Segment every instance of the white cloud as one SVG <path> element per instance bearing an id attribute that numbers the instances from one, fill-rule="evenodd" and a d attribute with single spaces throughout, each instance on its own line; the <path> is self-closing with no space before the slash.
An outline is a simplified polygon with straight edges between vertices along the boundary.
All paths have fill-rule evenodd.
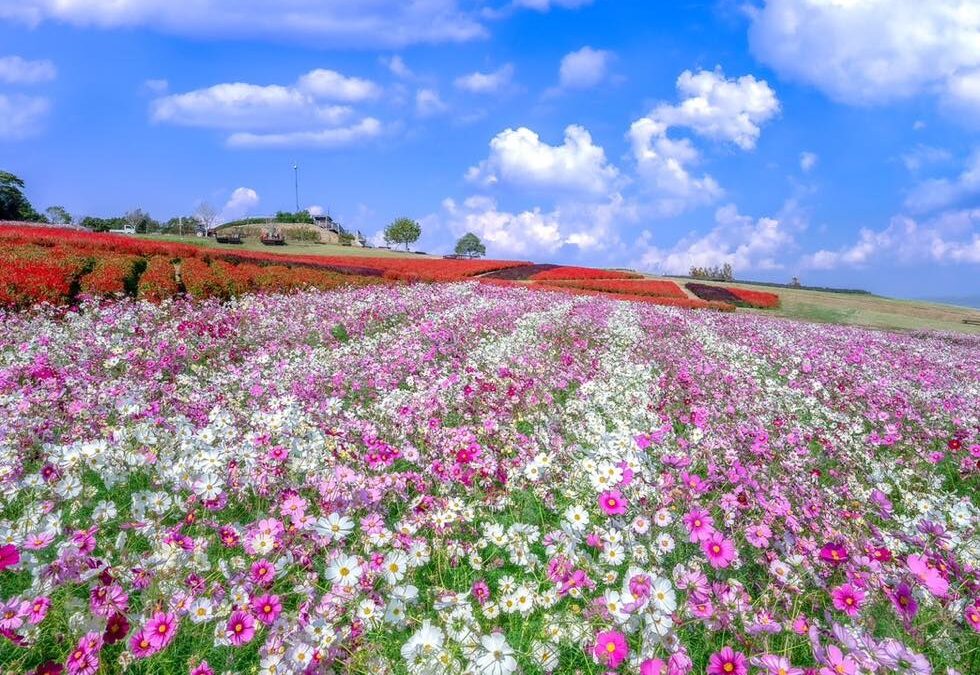
<path id="1" fill-rule="evenodd" d="M 258 38 L 302 43 L 333 48 L 374 46 L 397 47 L 418 43 L 461 42 L 485 37 L 488 33 L 469 3 L 462 3 L 458 0 L 428 0 L 408 2 L 401 0 L 375 0 L 359 2 L 348 0 L 283 0 L 279 2 L 264 0 L 219 0 L 174 2 L 169 0 L 1 0 L 0 19 L 9 19 L 33 25 L 46 21 L 69 23 L 76 26 L 108 28 L 145 27 L 163 32 L 200 37 Z"/>
<path id="2" fill-rule="evenodd" d="M 242 187 L 235 189 L 223 208 L 219 216 L 219 222 L 227 222 L 240 219 L 244 217 L 253 209 L 257 206 L 260 200 L 256 191 L 250 188 Z"/>
<path id="3" fill-rule="evenodd" d="M 169 81 L 165 79 L 149 79 L 143 82 L 143 88 L 145 91 L 158 96 L 165 94 L 169 89 Z"/>
<path id="4" fill-rule="evenodd" d="M 384 130 L 383 125 L 375 118 L 367 117 L 352 125 L 318 130 L 275 133 L 260 133 L 240 132 L 232 134 L 227 141 L 227 147 L 245 149 L 300 148 L 333 149 L 348 146 L 380 136 Z"/>
<path id="5" fill-rule="evenodd" d="M 957 0 L 765 0 L 764 5 L 750 10 L 752 21 L 749 36 L 751 49 L 759 59 L 785 76 L 814 85 L 836 100 L 853 104 L 878 104 L 919 94 L 935 92 L 953 104 L 980 111 L 980 7 L 974 2 Z"/>
<path id="6" fill-rule="evenodd" d="M 514 65 L 509 63 L 496 70 L 488 73 L 476 72 L 456 78 L 454 85 L 458 88 L 476 94 L 491 94 L 498 93 L 510 86 L 514 72 Z"/>
<path id="7" fill-rule="evenodd" d="M 745 150 L 754 148 L 761 132 L 761 126 L 779 112 L 779 101 L 767 83 L 750 76 L 727 79 L 719 68 L 713 71 L 685 72 L 678 77 L 677 88 L 683 99 L 676 105 L 661 103 L 647 116 L 633 122 L 628 134 L 639 173 L 646 179 L 648 187 L 657 195 L 656 211 L 661 215 L 676 215 L 688 209 L 713 202 L 722 196 L 723 191 L 715 179 L 708 174 L 694 175 L 690 169 L 700 161 L 700 154 L 689 139 L 672 139 L 667 135 L 671 128 L 686 127 L 705 137 L 731 142 Z"/>
<path id="8" fill-rule="evenodd" d="M 316 69 L 300 77 L 296 87 L 318 99 L 353 103 L 377 98 L 381 93 L 381 88 L 372 81 L 355 77 L 347 77 L 335 71 L 326 69 Z"/>
<path id="9" fill-rule="evenodd" d="M 670 248 L 660 248 L 651 244 L 654 235 L 647 231 L 643 233 L 638 244 L 644 251 L 634 264 L 637 268 L 665 273 L 686 274 L 692 266 L 712 266 L 730 263 L 736 271 L 781 269 L 786 261 L 781 257 L 796 244 L 794 238 L 780 219 L 765 217 L 756 220 L 739 214 L 735 206 L 730 204 L 718 209 L 715 215 L 716 226 L 705 235 L 692 234 L 683 238 Z"/>
<path id="10" fill-rule="evenodd" d="M 560 70 L 560 86 L 566 89 L 585 89 L 593 87 L 599 84 L 605 79 L 609 65 L 613 57 L 612 51 L 599 50 L 586 46 L 579 50 L 565 55 L 561 61 Z"/>
<path id="11" fill-rule="evenodd" d="M 388 59 L 382 59 L 382 63 L 387 67 L 392 74 L 401 79 L 413 79 L 414 74 L 400 55 L 395 55 Z"/>
<path id="12" fill-rule="evenodd" d="M 0 82 L 9 84 L 26 85 L 42 83 L 54 80 L 57 76 L 57 69 L 50 60 L 26 60 L 19 56 L 13 56 L 0 57 Z"/>
<path id="13" fill-rule="evenodd" d="M 439 114 L 447 110 L 448 106 L 444 103 L 439 94 L 436 90 L 429 88 L 418 89 L 415 97 L 416 109 L 417 114 L 422 117 L 427 117 Z"/>
<path id="14" fill-rule="evenodd" d="M 25 139 L 38 135 L 41 131 L 50 111 L 50 103 L 47 98 L 18 95 L 10 95 L 0 94 L 0 141 L 7 140 L 13 141 Z"/>
<path id="15" fill-rule="evenodd" d="M 921 143 L 916 145 L 913 149 L 901 155 L 901 160 L 907 170 L 914 173 L 918 171 L 925 166 L 946 162 L 952 159 L 951 153 L 946 149 L 929 146 Z"/>
<path id="16" fill-rule="evenodd" d="M 489 158 L 467 171 L 467 179 L 489 185 L 500 182 L 519 187 L 582 191 L 595 195 L 605 195 L 612 189 L 619 176 L 618 170 L 608 162 L 603 148 L 594 144 L 588 130 L 576 125 L 566 127 L 563 145 L 553 146 L 543 143 L 537 133 L 525 127 L 504 130 L 491 140 Z"/>
<path id="17" fill-rule="evenodd" d="M 352 110 L 346 106 L 321 105 L 311 95 L 296 88 L 277 85 L 264 86 L 244 83 L 225 83 L 185 93 L 157 98 L 151 105 L 151 117 L 153 121 L 184 126 L 240 130 L 292 128 L 314 124 L 338 125 L 352 114 Z"/>
<path id="18" fill-rule="evenodd" d="M 806 151 L 801 153 L 799 162 L 801 171 L 808 173 L 815 167 L 818 161 L 819 156 L 812 152 Z"/>
<path id="19" fill-rule="evenodd" d="M 916 213 L 932 211 L 956 204 L 967 198 L 980 194 L 980 148 L 972 155 L 961 173 L 954 179 L 932 179 L 924 181 L 916 185 L 905 200 L 905 207 Z"/>
<path id="20" fill-rule="evenodd" d="M 553 7 L 569 9 L 573 9 L 592 4 L 593 0 L 514 0 L 514 6 L 519 7 L 526 8 L 542 12 L 547 12 Z"/>
<path id="21" fill-rule="evenodd" d="M 841 267 L 863 268 L 873 263 L 888 260 L 902 263 L 927 262 L 946 264 L 980 264 L 980 209 L 947 212 L 922 224 L 906 216 L 896 216 L 885 229 L 877 231 L 865 228 L 860 229 L 858 240 L 852 244 L 835 250 L 822 249 L 803 258 L 802 267 L 812 269 L 835 269 Z"/>

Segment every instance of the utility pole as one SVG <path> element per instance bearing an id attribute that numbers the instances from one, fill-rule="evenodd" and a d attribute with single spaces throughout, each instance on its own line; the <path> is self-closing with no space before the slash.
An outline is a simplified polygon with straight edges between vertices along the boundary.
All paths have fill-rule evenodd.
<path id="1" fill-rule="evenodd" d="M 293 169 L 294 169 L 295 198 L 295 209 L 298 214 L 300 209 L 299 204 L 298 179 L 298 163 L 294 163 Z"/>

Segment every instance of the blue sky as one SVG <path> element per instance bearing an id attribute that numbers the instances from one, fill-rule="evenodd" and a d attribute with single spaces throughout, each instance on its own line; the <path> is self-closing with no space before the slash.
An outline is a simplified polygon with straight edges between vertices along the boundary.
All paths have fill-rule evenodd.
<path id="1" fill-rule="evenodd" d="M 373 237 L 392 219 L 405 214 L 422 221 L 424 250 L 443 253 L 467 230 L 479 234 L 493 256 L 683 272 L 692 264 L 733 263 L 739 277 L 863 288 L 905 297 L 980 295 L 980 6 L 971 0 L 796 0 L 637 2 L 606 0 L 372 0 L 354 3 L 338 0 L 174 2 L 170 0 L 0 0 L 0 167 L 24 177 L 35 206 L 63 205 L 76 215 L 114 215 L 139 206 L 161 219 L 192 212 L 205 200 L 229 218 L 293 208 L 292 164 L 299 162 L 301 206 L 325 209 L 346 225 Z"/>

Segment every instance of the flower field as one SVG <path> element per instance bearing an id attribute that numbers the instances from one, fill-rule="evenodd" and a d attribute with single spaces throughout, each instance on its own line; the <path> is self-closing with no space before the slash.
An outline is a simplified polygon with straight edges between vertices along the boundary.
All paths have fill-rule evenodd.
<path id="1" fill-rule="evenodd" d="M 386 284 L 284 295 L 191 290 L 196 284 L 251 289 L 261 284 L 228 260 L 179 256 L 187 294 L 166 300 L 172 251 L 116 251 L 143 261 L 136 292 L 163 302 L 81 298 L 73 312 L 46 305 L 0 315 L 0 671 L 21 673 L 580 673 L 830 675 L 868 673 L 977 673 L 980 664 L 980 338 L 947 334 L 895 334 L 848 327 L 795 323 L 758 315 L 699 312 L 493 283 Z M 17 261 L 20 269 L 71 271 L 72 257 Z M 112 258 L 91 285 L 113 289 L 127 258 Z"/>

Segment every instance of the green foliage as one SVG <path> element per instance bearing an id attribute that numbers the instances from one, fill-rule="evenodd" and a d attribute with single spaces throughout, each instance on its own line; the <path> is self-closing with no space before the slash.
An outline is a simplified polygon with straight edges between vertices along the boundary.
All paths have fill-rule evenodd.
<path id="1" fill-rule="evenodd" d="M 282 223 L 307 223 L 312 224 L 315 222 L 313 216 L 307 211 L 301 211 L 294 213 L 282 211 L 276 212 L 275 222 Z"/>
<path id="2" fill-rule="evenodd" d="M 115 229 L 121 229 L 127 225 L 126 219 L 122 217 L 104 218 L 86 216 L 80 221 L 80 225 L 95 232 L 106 232 Z"/>
<path id="3" fill-rule="evenodd" d="M 478 237 L 472 233 L 467 233 L 459 239 L 455 247 L 455 254 L 462 255 L 473 257 L 480 257 L 486 255 L 486 248 Z"/>
<path id="4" fill-rule="evenodd" d="M 401 217 L 392 222 L 384 231 L 384 237 L 386 242 L 394 244 L 404 244 L 407 251 L 409 245 L 417 241 L 421 235 L 421 227 L 418 222 L 406 217 Z"/>
<path id="5" fill-rule="evenodd" d="M 46 218 L 37 212 L 22 192 L 25 186 L 24 181 L 14 174 L 4 171 L 0 171 L 0 220 L 28 221 L 33 222 L 47 222 Z"/>
<path id="6" fill-rule="evenodd" d="M 50 222 L 56 224 L 69 224 L 73 222 L 73 217 L 63 206 L 50 206 L 45 212 Z"/>

